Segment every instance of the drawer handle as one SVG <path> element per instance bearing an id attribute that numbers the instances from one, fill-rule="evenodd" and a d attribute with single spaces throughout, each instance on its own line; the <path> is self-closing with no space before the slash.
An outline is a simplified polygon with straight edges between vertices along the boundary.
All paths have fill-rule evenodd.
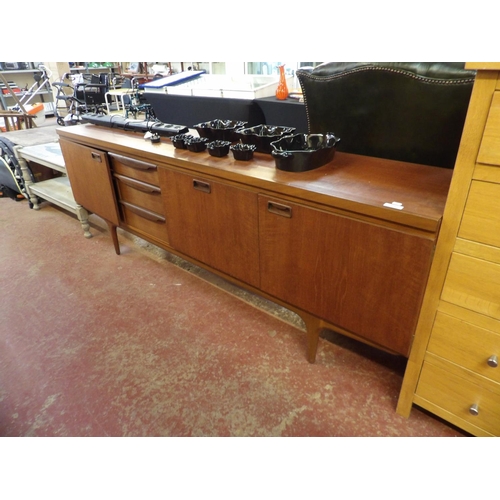
<path id="1" fill-rule="evenodd" d="M 95 152 L 91 152 L 91 156 L 93 160 L 101 163 L 102 162 L 102 158 L 100 153 Z"/>
<path id="2" fill-rule="evenodd" d="M 200 191 L 210 194 L 211 192 L 211 187 L 209 183 L 202 181 L 194 179 L 193 180 L 193 188 Z"/>
<path id="3" fill-rule="evenodd" d="M 115 177 L 119 179 L 122 183 L 132 188 L 145 193 L 152 194 L 157 194 L 157 195 L 161 194 L 160 188 L 148 184 L 133 180 L 130 180 L 125 177 L 115 174 Z"/>
<path id="4" fill-rule="evenodd" d="M 284 205 L 274 202 L 268 201 L 267 208 L 269 212 L 277 215 L 289 218 L 293 217 L 292 216 L 292 208 L 288 206 Z"/>
<path id="5" fill-rule="evenodd" d="M 139 170 L 147 171 L 148 170 L 157 170 L 157 165 L 142 161 L 130 158 L 120 155 L 113 153 L 108 153 L 110 156 L 123 164 L 134 169 Z"/>
<path id="6" fill-rule="evenodd" d="M 487 363 L 490 367 L 495 368 L 498 366 L 498 359 L 497 355 L 493 355 L 488 358 Z"/>
<path id="7" fill-rule="evenodd" d="M 477 404 L 472 404 L 469 409 L 469 413 L 474 416 L 478 416 L 479 414 L 479 408 Z"/>
<path id="8" fill-rule="evenodd" d="M 127 207 L 130 211 L 143 218 L 153 222 L 160 223 L 164 223 L 166 222 L 165 218 L 160 215 L 145 209 L 144 209 L 123 201 L 120 201 L 121 204 Z"/>

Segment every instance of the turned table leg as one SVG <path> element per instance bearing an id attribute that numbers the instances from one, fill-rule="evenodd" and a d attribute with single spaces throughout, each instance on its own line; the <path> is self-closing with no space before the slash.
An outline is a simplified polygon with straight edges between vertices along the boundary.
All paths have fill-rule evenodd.
<path id="1" fill-rule="evenodd" d="M 29 200 L 31 208 L 38 210 L 40 209 L 38 202 L 39 202 L 38 197 L 30 192 L 30 186 L 34 183 L 31 176 L 31 172 L 25 159 L 20 156 L 19 152 L 20 146 L 15 146 L 14 151 L 16 158 L 20 166 L 25 188 L 26 192 L 25 193 Z"/>
<path id="2" fill-rule="evenodd" d="M 80 206 L 77 206 L 75 210 L 76 210 L 76 214 L 78 219 L 80 222 L 86 238 L 91 238 L 92 234 L 90 232 L 89 215 L 88 211 L 84 208 Z"/>

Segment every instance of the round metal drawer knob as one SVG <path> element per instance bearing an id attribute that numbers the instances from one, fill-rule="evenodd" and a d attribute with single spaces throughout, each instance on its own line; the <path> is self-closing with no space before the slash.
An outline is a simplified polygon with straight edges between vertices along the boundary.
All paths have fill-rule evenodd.
<path id="1" fill-rule="evenodd" d="M 493 355 L 488 358 L 487 363 L 490 367 L 496 368 L 498 365 L 498 359 L 497 355 Z"/>
<path id="2" fill-rule="evenodd" d="M 474 416 L 480 415 L 479 414 L 479 408 L 477 404 L 472 404 L 469 409 L 469 413 Z"/>

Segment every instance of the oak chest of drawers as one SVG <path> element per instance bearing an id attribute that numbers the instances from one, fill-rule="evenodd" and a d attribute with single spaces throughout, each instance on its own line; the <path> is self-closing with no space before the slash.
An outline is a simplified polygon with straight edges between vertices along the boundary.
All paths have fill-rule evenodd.
<path id="1" fill-rule="evenodd" d="M 450 189 L 434 260 L 398 405 L 398 413 L 408 416 L 413 402 L 472 434 L 479 436 L 500 436 L 500 369 L 497 364 L 500 353 L 500 79 L 500 63 L 470 63 L 466 67 L 478 71 Z"/>

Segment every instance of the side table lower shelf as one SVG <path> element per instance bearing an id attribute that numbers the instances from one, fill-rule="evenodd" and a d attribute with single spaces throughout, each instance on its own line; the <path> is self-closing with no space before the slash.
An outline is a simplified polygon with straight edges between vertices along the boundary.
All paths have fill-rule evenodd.
<path id="1" fill-rule="evenodd" d="M 43 199 L 75 214 L 80 222 L 86 238 L 92 237 L 88 220 L 89 216 L 89 212 L 75 201 L 69 179 L 66 175 L 66 169 L 63 156 L 58 142 L 54 142 L 24 147 L 19 145 L 14 148 L 16 156 L 20 164 L 27 192 L 30 202 L 35 210 L 39 210 L 38 197 Z M 27 162 L 32 161 L 46 167 L 63 173 L 63 176 L 38 182 L 33 181 Z"/>
<path id="2" fill-rule="evenodd" d="M 68 211 L 75 213 L 82 226 L 86 238 L 92 237 L 88 219 L 89 215 L 87 210 L 77 204 L 74 198 L 68 177 L 63 176 L 40 182 L 30 184 L 27 188 L 30 194 L 30 199 L 35 195 Z M 34 205 L 33 209 L 39 209 L 38 205 Z"/>

